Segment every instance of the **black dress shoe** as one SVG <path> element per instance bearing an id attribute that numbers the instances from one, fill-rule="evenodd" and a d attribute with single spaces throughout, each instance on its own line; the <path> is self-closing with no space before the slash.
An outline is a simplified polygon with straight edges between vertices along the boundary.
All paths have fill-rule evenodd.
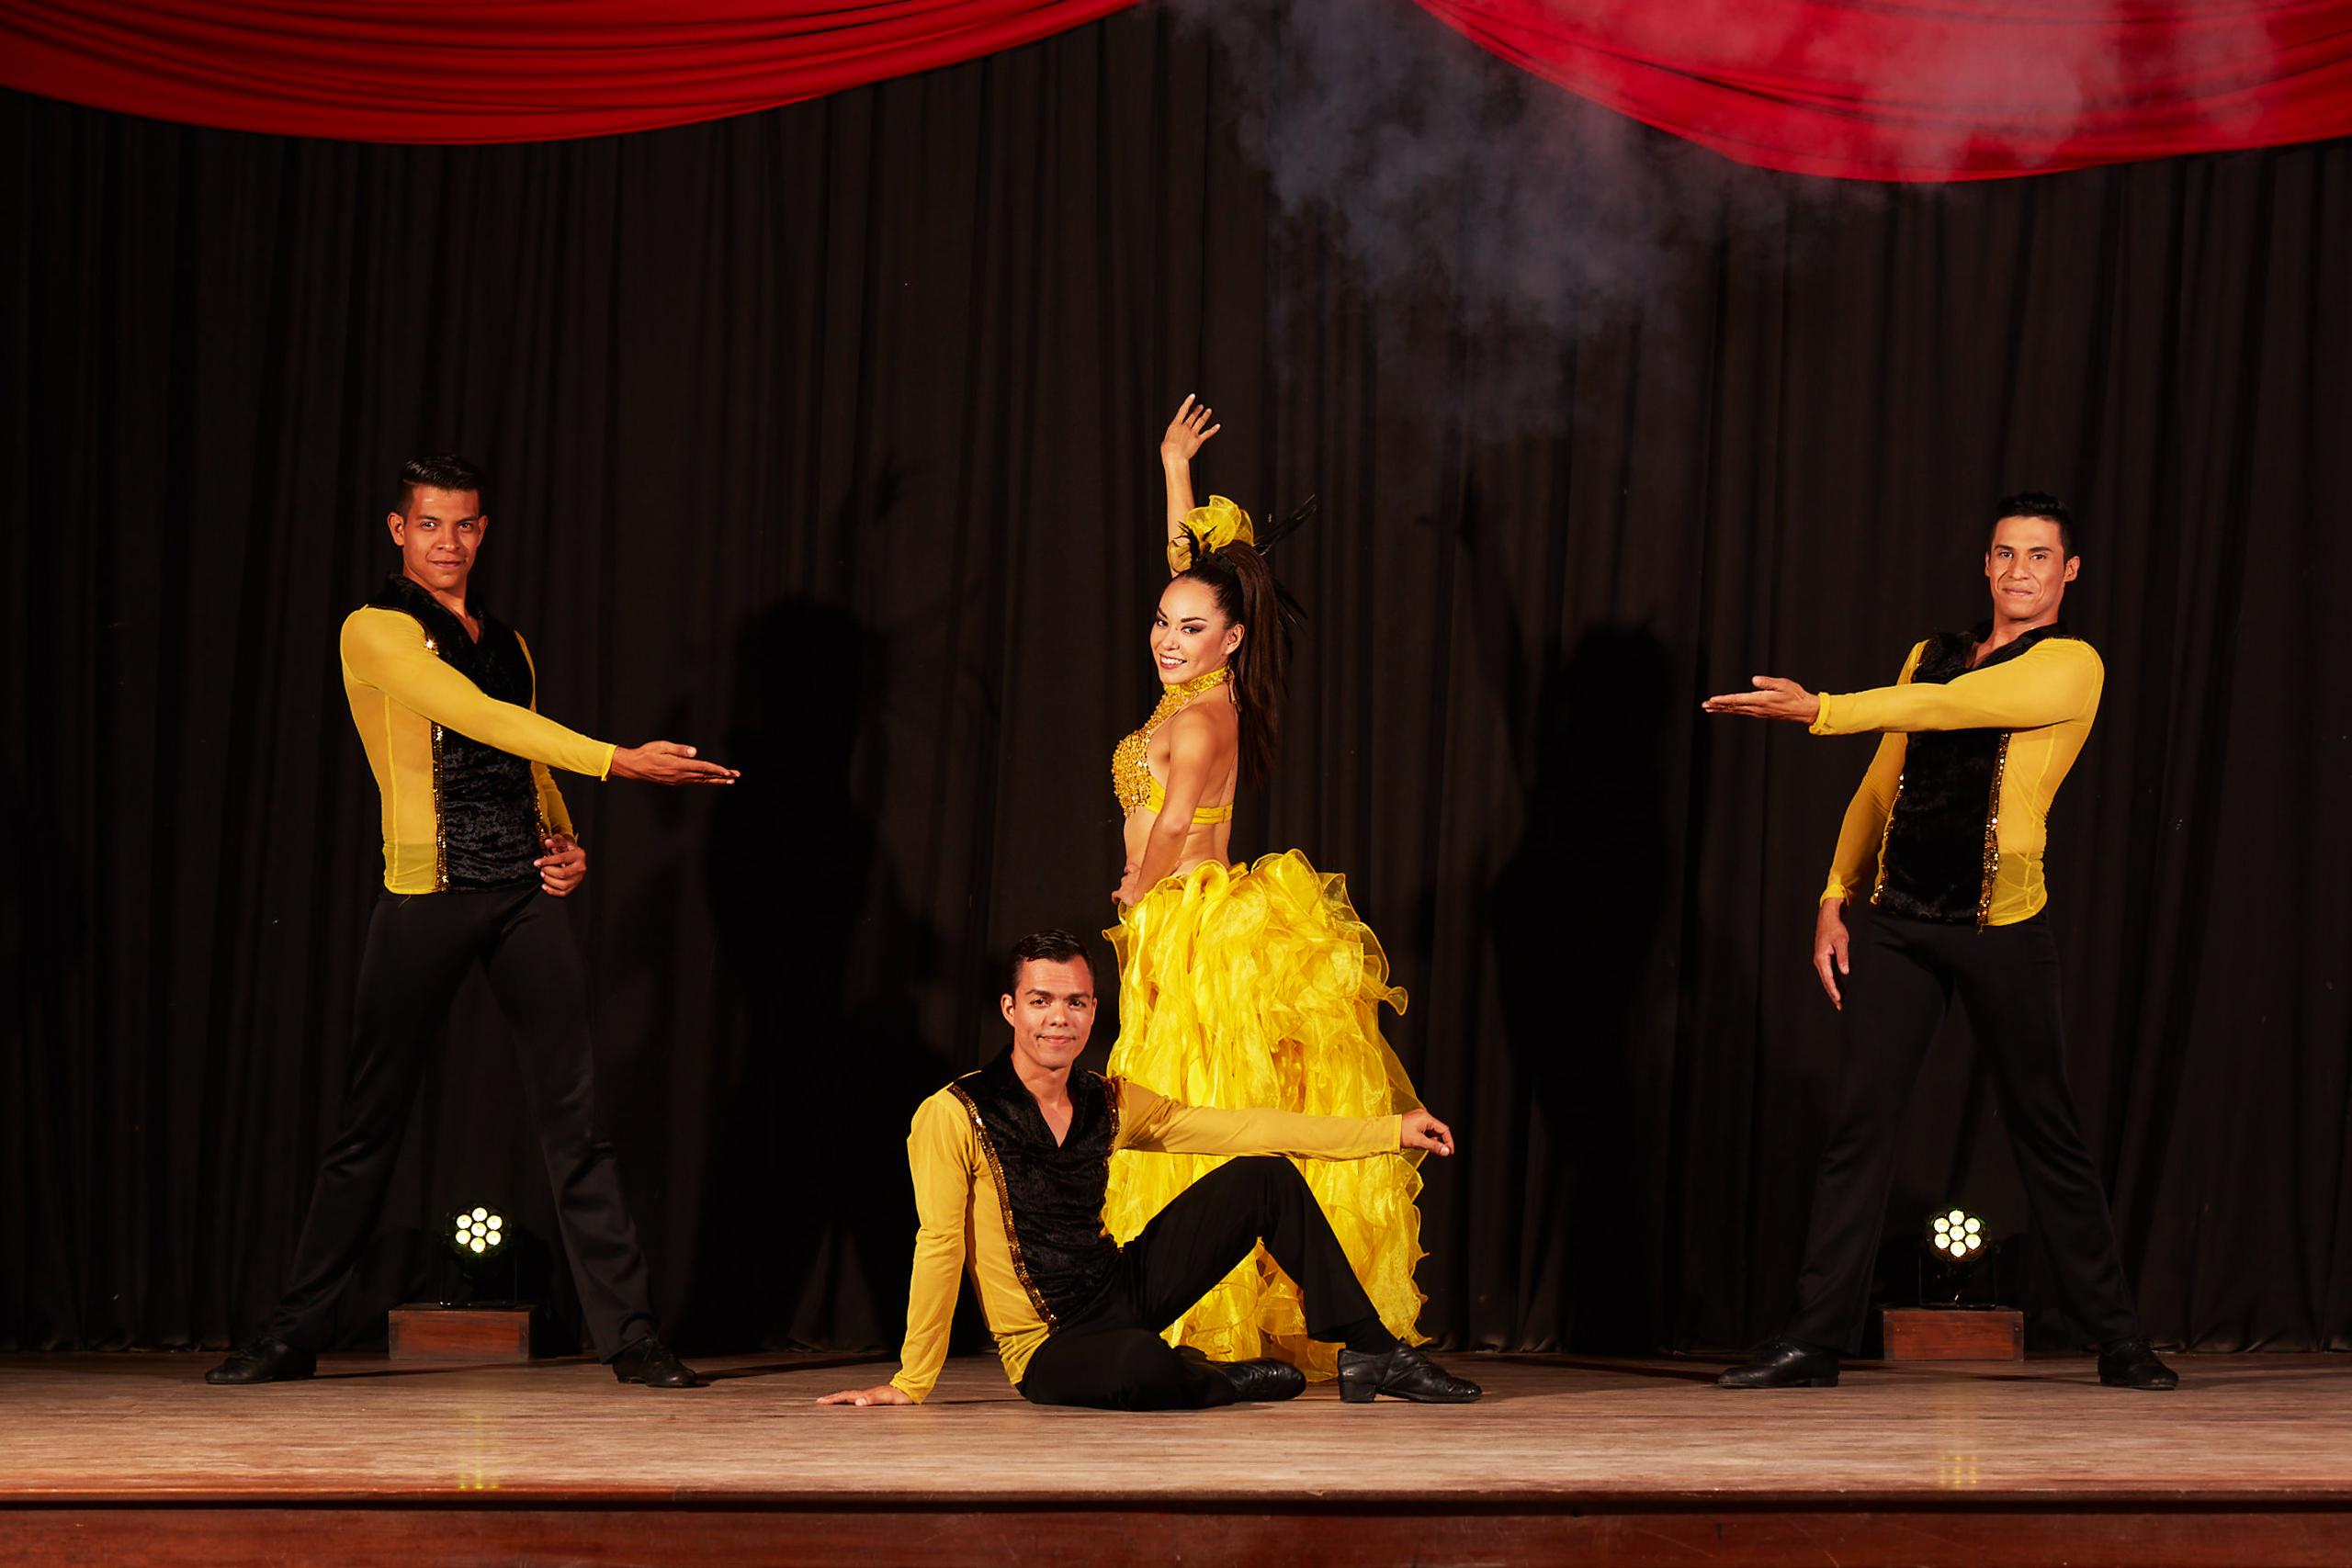
<path id="1" fill-rule="evenodd" d="M 676 1389 L 705 1386 L 697 1374 L 676 1358 L 656 1335 L 649 1334 L 631 1341 L 612 1358 L 609 1363 L 617 1380 L 624 1383 L 634 1382 L 655 1388 Z"/>
<path id="2" fill-rule="evenodd" d="M 2177 1388 L 2179 1377 L 2154 1355 L 2145 1339 L 2132 1338 L 2116 1342 L 2101 1350 L 2098 1359 L 2098 1376 L 2102 1385 L 2146 1391 L 2167 1391 Z"/>
<path id="3" fill-rule="evenodd" d="M 232 1353 L 224 1361 L 206 1373 L 206 1382 L 215 1385 L 249 1385 L 279 1381 L 295 1381 L 311 1378 L 316 1368 L 316 1353 L 264 1333 Z"/>
<path id="4" fill-rule="evenodd" d="M 1295 1398 L 1305 1392 L 1307 1382 L 1305 1372 L 1291 1363 L 1272 1358 L 1222 1362 L 1208 1359 L 1186 1346 L 1179 1350 L 1204 1371 L 1213 1372 L 1232 1385 L 1237 1400 L 1244 1402 L 1272 1402 Z"/>
<path id="5" fill-rule="evenodd" d="M 1718 1386 L 1736 1389 L 1838 1386 L 1840 1360 L 1835 1353 L 1813 1349 L 1784 1339 L 1743 1365 L 1726 1371 L 1717 1380 Z"/>
<path id="6" fill-rule="evenodd" d="M 1418 1351 L 1402 1344 L 1385 1353 L 1373 1354 L 1341 1348 L 1337 1360 L 1340 1396 L 1346 1403 L 1368 1403 L 1382 1394 L 1420 1403 L 1468 1403 L 1481 1398 L 1480 1386 L 1450 1374 Z"/>

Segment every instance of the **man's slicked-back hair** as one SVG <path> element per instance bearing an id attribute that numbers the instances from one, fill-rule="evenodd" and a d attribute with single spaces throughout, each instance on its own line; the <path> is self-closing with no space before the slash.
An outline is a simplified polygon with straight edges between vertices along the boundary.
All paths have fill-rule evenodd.
<path id="1" fill-rule="evenodd" d="M 431 488 L 452 491 L 475 491 L 481 511 L 487 515 L 489 481 L 480 467 L 456 453 L 441 453 L 410 459 L 403 465 L 392 511 L 407 516 L 418 488 Z"/>
<path id="2" fill-rule="evenodd" d="M 1086 963 L 1091 977 L 1092 966 L 1084 939 L 1066 931 L 1050 930 L 1025 936 L 1012 945 L 1006 975 L 1006 994 L 1017 994 L 1023 971 L 1027 962 L 1039 961 L 1064 963 L 1075 960 Z"/>
<path id="3" fill-rule="evenodd" d="M 2012 517 L 2043 518 L 2058 525 L 2064 557 L 2071 558 L 2077 555 L 2074 522 L 2070 509 L 2063 500 L 2045 492 L 2029 491 L 2005 496 L 1998 502 L 1988 535 L 2005 519 Z"/>

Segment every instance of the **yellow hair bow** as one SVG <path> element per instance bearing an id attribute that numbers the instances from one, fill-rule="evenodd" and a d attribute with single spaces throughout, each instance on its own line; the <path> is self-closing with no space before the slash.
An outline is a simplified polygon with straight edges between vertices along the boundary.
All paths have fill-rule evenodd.
<path id="1" fill-rule="evenodd" d="M 1213 494 L 1206 505 L 1196 506 L 1182 519 L 1182 533 L 1170 538 L 1169 554 L 1172 567 L 1180 571 L 1191 566 L 1196 548 L 1213 553 L 1236 541 L 1255 544 L 1255 532 L 1250 514 L 1228 498 Z"/>

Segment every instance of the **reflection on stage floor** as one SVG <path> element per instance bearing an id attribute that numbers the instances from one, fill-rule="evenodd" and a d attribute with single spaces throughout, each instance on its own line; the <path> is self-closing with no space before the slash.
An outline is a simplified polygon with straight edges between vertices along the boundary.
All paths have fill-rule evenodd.
<path id="1" fill-rule="evenodd" d="M 277 1560 L 684 1562 L 1251 1561 L 1379 1562 L 1500 1561 L 2347 1562 L 2352 1550 L 2352 1357 L 2179 1356 L 2184 1386 L 2171 1396 L 2100 1389 L 2089 1357 L 1982 1364 L 1853 1365 L 1838 1389 L 1740 1394 L 1710 1386 L 1722 1361 L 1496 1355 L 1444 1358 L 1489 1391 L 1472 1407 L 1345 1406 L 1329 1383 L 1289 1404 L 1142 1416 L 1030 1407 L 989 1359 L 957 1359 L 922 1408 L 819 1408 L 816 1395 L 887 1377 L 888 1362 L 852 1356 L 736 1356 L 702 1359 L 710 1387 L 674 1394 L 623 1386 L 584 1359 L 479 1367 L 396 1366 L 379 1357 L 330 1356 L 314 1382 L 238 1390 L 203 1384 L 211 1356 L 127 1354 L 0 1357 L 0 1561 L 216 1561 L 226 1538 Z"/>

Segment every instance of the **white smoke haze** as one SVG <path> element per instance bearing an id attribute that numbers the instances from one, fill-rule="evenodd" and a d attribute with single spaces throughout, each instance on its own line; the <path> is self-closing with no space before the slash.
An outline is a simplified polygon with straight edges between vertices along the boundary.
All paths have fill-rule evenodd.
<path id="1" fill-rule="evenodd" d="M 1707 263 L 1725 232 L 1774 232 L 1784 222 L 1792 186 L 1879 200 L 1868 188 L 1762 175 L 1645 128 L 1498 59 L 1405 0 L 1172 0 L 1173 10 L 1215 38 L 1242 151 L 1263 166 L 1284 215 L 1318 224 L 1354 269 L 1374 308 L 1442 301 L 1470 337 L 1524 345 L 1566 344 L 1666 297 L 1665 275 Z M 1481 420 L 1549 426 L 1560 417 L 1555 366 L 1533 352 L 1516 370 L 1530 385 L 1501 389 L 1500 406 L 1481 409 Z"/>
<path id="2" fill-rule="evenodd" d="M 1445 290 L 1469 333 L 1539 334 L 1566 343 L 1674 295 L 1670 276 L 1720 254 L 1723 241 L 1827 237 L 1835 223 L 1791 224 L 1792 216 L 1883 204 L 1894 186 L 1756 170 L 1648 128 L 1495 56 L 1408 0 L 1169 0 L 1173 12 L 1216 39 L 1243 151 L 1262 163 L 1285 213 L 1326 227 L 1377 305 Z M 1819 12 L 1786 0 L 1584 0 L 1562 7 L 1563 25 L 1657 49 L 1748 81 L 1784 81 L 1843 68 L 1858 98 L 1925 128 L 1948 127 L 1924 145 L 1928 170 L 1958 173 L 1973 151 L 2054 141 L 2151 69 L 2214 85 L 2260 73 L 2269 58 L 2270 37 L 2258 15 L 2221 4 L 2186 23 L 2116 0 L 2039 11 L 2038 48 L 2019 50 L 1939 6 L 1907 6 L 1895 45 L 1867 56 L 1863 80 L 1852 79 L 1853 46 L 1811 28 Z M 2138 21 L 2127 36 L 2142 59 L 2102 49 L 2101 19 Z M 1792 269 L 1809 265 L 1801 249 L 1785 256 Z"/>

